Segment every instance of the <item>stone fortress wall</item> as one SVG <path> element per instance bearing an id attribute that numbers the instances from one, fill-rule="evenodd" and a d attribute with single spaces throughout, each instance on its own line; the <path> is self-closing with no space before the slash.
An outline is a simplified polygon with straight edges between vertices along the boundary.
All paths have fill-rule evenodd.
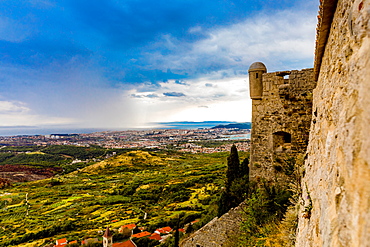
<path id="1" fill-rule="evenodd" d="M 253 103 L 251 154 L 251 179 L 262 177 L 269 180 L 276 179 L 276 158 L 279 153 L 306 153 L 305 170 L 302 180 L 302 205 L 311 209 L 308 217 L 299 217 L 296 246 L 302 247 L 331 246 L 370 246 L 370 85 L 370 0 L 322 0 L 320 6 L 313 76 L 308 74 L 313 70 L 303 70 L 300 78 L 305 78 L 306 88 L 286 86 L 291 84 L 297 85 L 293 82 L 285 83 L 283 79 L 277 77 L 286 72 L 265 73 L 260 63 L 262 79 L 258 76 L 254 75 L 256 64 L 251 64 L 250 77 L 250 86 Z M 288 137 L 279 140 L 275 133 L 281 133 Z M 313 95 L 313 106 L 310 101 L 309 95 Z M 256 97 L 256 92 L 262 93 L 261 97 Z M 307 134 L 310 134 L 307 147 Z M 295 113 L 294 117 L 290 116 L 291 112 Z M 291 73 L 289 79 L 294 78 Z M 283 143 L 282 150 L 279 143 Z M 262 83 L 257 86 L 252 84 Z"/>
<path id="2" fill-rule="evenodd" d="M 267 73 L 264 65 L 260 63 L 252 64 L 250 68 L 250 93 L 253 100 L 251 154 L 251 179 L 262 177 L 268 180 L 277 180 L 276 159 L 282 154 L 306 153 L 305 170 L 302 180 L 302 207 L 312 208 L 308 214 L 300 214 L 296 246 L 302 247 L 331 246 L 370 246 L 370 95 L 370 0 L 321 0 L 319 10 L 314 70 L 291 71 L 288 83 L 281 77 L 288 72 Z M 296 82 L 296 73 L 301 73 L 299 83 Z"/>
<path id="3" fill-rule="evenodd" d="M 272 181 L 284 179 L 284 170 L 282 162 L 284 158 L 295 156 L 300 153 L 305 153 L 308 142 L 309 132 L 312 115 L 312 92 L 316 84 L 314 78 L 313 69 L 308 69 L 267 73 L 265 65 L 260 62 L 256 62 L 250 66 L 249 71 L 250 95 L 252 99 L 252 120 L 251 149 L 250 176 L 252 180 L 258 180 L 261 178 Z"/>
<path id="4" fill-rule="evenodd" d="M 299 214 L 296 247 L 339 247 L 343 246 L 358 247 L 370 246 L 370 92 L 370 0 L 320 0 L 320 7 L 314 69 L 268 73 L 265 66 L 261 63 L 252 64 L 250 68 L 250 90 L 253 101 L 250 173 L 252 179 L 264 178 L 274 180 L 284 177 L 278 175 L 274 161 L 281 155 L 306 154 L 304 178 L 302 178 L 303 206 L 312 206 L 309 218 Z M 225 233 L 237 229 L 240 221 L 237 211 L 231 210 L 228 214 L 212 221 L 180 244 L 180 246 L 225 246 L 226 240 L 232 241 L 232 237 Z"/>
<path id="5" fill-rule="evenodd" d="M 214 247 L 227 246 L 232 247 L 234 242 L 236 241 L 240 232 L 240 225 L 242 221 L 243 213 L 242 209 L 243 203 L 237 207 L 232 209 L 227 213 L 223 215 L 219 218 L 217 217 L 200 229 L 187 238 L 181 241 L 180 246 L 183 247 Z"/>
<path id="6" fill-rule="evenodd" d="M 320 8 L 315 63 L 315 76 L 317 80 L 317 86 L 313 92 L 313 116 L 305 165 L 305 174 L 302 184 L 304 191 L 303 198 L 311 197 L 312 203 L 311 217 L 307 219 L 299 218 L 298 234 L 296 246 L 302 247 L 331 246 L 347 246 L 360 247 L 370 246 L 370 94 L 370 0 L 322 0 Z M 306 200 L 306 205 L 310 202 Z"/>

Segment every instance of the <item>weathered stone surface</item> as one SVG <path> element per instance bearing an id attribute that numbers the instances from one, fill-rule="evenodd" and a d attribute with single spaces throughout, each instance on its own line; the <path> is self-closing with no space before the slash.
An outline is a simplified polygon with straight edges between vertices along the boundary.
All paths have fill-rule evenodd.
<path id="1" fill-rule="evenodd" d="M 314 90 L 313 111 L 313 116 L 308 149 L 308 157 L 305 164 L 306 174 L 302 182 L 306 207 L 309 202 L 307 198 L 309 192 L 312 202 L 311 218 L 299 218 L 298 236 L 296 246 L 302 247 L 331 246 L 370 246 L 370 136 L 370 32 L 370 1 L 352 0 L 341 0 L 333 3 L 336 8 L 329 35 L 322 57 L 315 57 L 322 60 L 320 68 L 315 68 L 319 75 L 316 89 Z M 322 12 L 334 10 L 333 5 L 325 9 L 325 4 L 332 2 L 323 0 Z"/>
<path id="2" fill-rule="evenodd" d="M 370 0 L 321 0 L 315 63 L 315 74 L 318 78 L 316 89 L 312 69 L 297 71 L 286 71 L 263 74 L 261 98 L 258 94 L 253 101 L 251 160 L 250 166 L 252 179 L 263 177 L 271 180 L 282 179 L 274 168 L 274 163 L 279 156 L 304 153 L 308 144 L 305 166 L 305 175 L 302 181 L 302 204 L 311 212 L 299 215 L 296 247 L 339 247 L 343 246 L 354 247 L 370 246 L 370 86 Z M 215 219 L 192 236 L 182 242 L 181 246 L 224 246 L 231 237 L 227 233 L 237 229 L 241 218 L 225 216 L 227 220 Z M 284 75 L 289 75 L 289 79 L 284 79 Z M 308 128 L 310 129 L 308 142 Z"/>
<path id="3" fill-rule="evenodd" d="M 252 180 L 258 180 L 262 178 L 275 181 L 285 179 L 281 167 L 281 161 L 288 156 L 295 156 L 306 151 L 312 114 L 312 91 L 316 84 L 313 78 L 313 69 L 306 69 L 302 70 L 284 71 L 262 74 L 263 92 L 261 99 L 257 100 L 253 99 L 252 106 L 252 121 L 251 150 L 250 175 Z M 255 80 L 254 75 L 250 73 L 250 84 Z"/>
<path id="4" fill-rule="evenodd" d="M 185 239 L 180 243 L 180 247 L 210 247 L 231 246 L 235 243 L 240 231 L 240 224 L 242 221 L 242 208 L 244 204 L 243 204 L 231 210 L 227 213 L 223 215 L 219 218 L 215 218 L 206 225 L 197 231 L 189 237 Z"/>

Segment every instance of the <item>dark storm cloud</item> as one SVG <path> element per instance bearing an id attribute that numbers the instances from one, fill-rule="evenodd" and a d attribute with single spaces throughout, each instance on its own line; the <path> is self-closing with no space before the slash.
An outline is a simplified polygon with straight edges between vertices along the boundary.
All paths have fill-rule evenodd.
<path id="1" fill-rule="evenodd" d="M 139 94 L 131 94 L 131 97 L 134 98 L 157 98 L 160 97 L 156 94 L 141 95 Z"/>
<path id="2" fill-rule="evenodd" d="M 170 97 L 182 97 L 187 96 L 183 93 L 177 92 L 167 92 L 162 94 L 165 96 Z"/>
<path id="3" fill-rule="evenodd" d="M 156 1 L 148 0 L 127 0 L 123 1 L 115 0 L 100 1 L 96 0 L 84 1 L 66 0 L 62 1 L 45 0 L 41 1 L 0 1 L 0 55 L 3 62 L 21 66 L 43 66 L 51 64 L 63 65 L 72 61 L 83 64 L 88 63 L 93 64 L 92 70 L 101 70 L 105 77 L 114 84 L 121 83 L 161 82 L 173 79 L 178 80 L 201 74 L 230 68 L 232 63 L 237 63 L 241 61 L 241 57 L 220 60 L 209 55 L 199 59 L 198 63 L 194 64 L 183 63 L 175 70 L 171 71 L 172 67 L 176 67 L 177 61 L 173 61 L 174 65 L 169 64 L 163 65 L 163 57 L 173 56 L 177 59 L 176 54 L 186 52 L 186 46 L 206 38 L 210 35 L 207 30 L 217 27 L 227 26 L 238 22 L 260 11 L 270 9 L 276 10 L 286 8 L 292 1 L 272 1 L 242 0 L 222 1 L 206 0 L 202 1 L 194 0 L 180 0 L 174 1 L 160 0 Z M 164 44 L 164 40 L 167 36 L 171 37 L 173 44 Z M 197 66 L 195 70 L 188 65 Z M 157 55 L 162 56 L 156 60 Z"/>
<path id="4" fill-rule="evenodd" d="M 0 2 L 0 110 L 15 109 L 22 113 L 18 121 L 9 115 L 7 125 L 12 125 L 56 123 L 60 124 L 85 122 L 95 126 L 107 125 L 106 120 L 119 126 L 145 118 L 138 108 L 142 106 L 155 116 L 179 112 L 179 106 L 186 107 L 186 103 L 177 103 L 176 110 L 161 114 L 153 114 L 168 100 L 179 102 L 194 98 L 191 89 L 193 84 L 200 83 L 212 92 L 206 96 L 218 100 L 224 99 L 218 91 L 219 85 L 215 80 L 226 80 L 242 74 L 245 78 L 249 64 L 257 59 L 265 62 L 269 69 L 293 69 L 312 64 L 313 49 L 306 45 L 314 43 L 314 36 L 307 35 L 307 30 L 314 30 L 318 1 L 308 0 L 289 1 L 285 0 L 171 0 L 84 0 L 8 0 Z M 148 102 L 155 102 L 157 97 L 158 105 L 144 105 Z M 195 104 L 202 107 L 208 105 L 207 101 Z M 0 125 L 6 123 L 3 116 Z"/>

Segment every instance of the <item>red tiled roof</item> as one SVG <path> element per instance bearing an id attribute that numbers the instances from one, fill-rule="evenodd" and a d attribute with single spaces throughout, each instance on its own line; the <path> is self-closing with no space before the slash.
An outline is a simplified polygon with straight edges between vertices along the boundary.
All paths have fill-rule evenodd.
<path id="1" fill-rule="evenodd" d="M 75 240 L 68 243 L 70 244 L 79 243 L 77 242 L 79 241 Z"/>
<path id="2" fill-rule="evenodd" d="M 171 227 L 162 227 L 164 228 L 160 228 L 156 230 L 158 232 L 162 234 L 169 233 L 173 230 L 172 229 Z"/>
<path id="3" fill-rule="evenodd" d="M 134 242 L 131 241 L 131 240 L 127 240 L 129 241 L 126 241 L 122 243 L 115 243 L 114 242 L 113 247 L 137 247 Z"/>
<path id="4" fill-rule="evenodd" d="M 68 243 L 67 238 L 64 238 L 56 240 L 56 245 L 54 246 L 61 246 L 69 244 Z"/>
<path id="5" fill-rule="evenodd" d="M 126 227 L 126 228 L 130 229 L 134 229 L 136 226 L 136 224 L 128 224 L 120 227 L 122 228 L 122 229 Z"/>
<path id="6" fill-rule="evenodd" d="M 161 234 L 153 233 L 149 238 L 149 239 L 153 239 L 158 240 L 158 241 L 162 239 L 160 235 Z"/>
<path id="7" fill-rule="evenodd" d="M 185 229 L 181 228 L 179 229 L 177 230 L 184 233 L 185 233 Z"/>
<path id="8" fill-rule="evenodd" d="M 139 238 L 149 236 L 152 234 L 146 231 L 143 232 L 135 234 L 132 235 L 133 239 L 134 237 Z"/>

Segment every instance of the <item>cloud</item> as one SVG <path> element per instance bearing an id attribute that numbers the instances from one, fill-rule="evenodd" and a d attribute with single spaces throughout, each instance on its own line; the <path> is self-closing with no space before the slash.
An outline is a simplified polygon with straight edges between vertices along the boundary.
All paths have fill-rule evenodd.
<path id="1" fill-rule="evenodd" d="M 247 2 L 242 0 L 226 1 L 170 1 L 161 0 L 155 2 L 147 0 L 133 1 L 100 1 L 92 0 L 87 2 L 70 0 L 62 1 L 33 0 L 21 2 L 18 9 L 6 1 L 0 3 L 0 9 L 9 9 L 14 11 L 5 11 L 0 19 L 0 51 L 2 62 L 21 66 L 46 67 L 50 64 L 59 64 L 64 65 L 72 62 L 79 65 L 91 63 L 105 71 L 105 75 L 114 85 L 150 82 L 154 84 L 176 78 L 180 83 L 184 79 L 197 77 L 210 72 L 230 69 L 237 74 L 245 74 L 249 65 L 256 60 L 263 60 L 272 70 L 281 69 L 304 62 L 308 64 L 312 63 L 314 37 L 315 13 L 307 12 L 313 7 L 307 8 L 307 1 L 262 1 L 252 0 Z M 282 11 L 288 6 L 289 10 Z M 254 13 L 258 9 L 258 16 Z"/>
<path id="2" fill-rule="evenodd" d="M 203 30 L 201 26 L 195 26 L 190 28 L 189 28 L 188 32 L 191 33 L 201 33 Z"/>
<path id="3" fill-rule="evenodd" d="M 246 75 L 223 78 L 220 78 L 220 74 L 225 72 L 220 72 L 197 78 L 184 80 L 185 83 L 181 84 L 176 83 L 176 80 L 171 80 L 159 83 L 154 93 L 151 89 L 147 91 L 143 90 L 144 88 L 140 84 L 128 91 L 129 94 L 135 96 L 135 98 L 149 98 L 146 96 L 153 94 L 157 96 L 154 100 L 163 102 L 176 100 L 182 104 L 186 104 L 190 103 L 198 106 L 201 105 L 209 105 L 203 102 L 211 102 L 215 100 L 219 101 L 220 100 L 228 101 L 245 97 L 248 91 L 248 79 Z"/>
<path id="4" fill-rule="evenodd" d="M 149 94 L 147 95 L 146 96 L 146 97 L 151 98 L 155 98 L 160 97 L 156 94 Z"/>
<path id="5" fill-rule="evenodd" d="M 151 122 L 172 121 L 202 121 L 207 120 L 250 121 L 250 111 L 249 107 L 250 101 L 248 93 L 248 80 L 246 76 L 241 76 L 228 78 L 214 79 L 221 76 L 213 74 L 199 78 L 184 80 L 185 84 L 179 84 L 174 80 L 159 83 L 159 86 L 155 92 L 159 97 L 153 98 L 141 97 L 131 98 L 140 111 L 140 115 L 145 116 L 142 121 L 149 118 Z M 126 93 L 131 94 L 136 94 L 145 95 L 150 92 L 142 92 L 138 93 L 134 87 Z M 186 97 L 182 96 L 178 97 L 169 97 L 165 95 L 169 92 L 173 92 L 171 94 L 180 95 L 185 93 L 177 93 L 186 91 Z M 246 110 L 240 112 L 241 107 Z M 212 83 L 212 87 L 208 86 Z"/>
<path id="6" fill-rule="evenodd" d="M 40 125 L 45 124 L 93 127 L 116 127 L 135 126 L 141 123 L 157 121 L 250 120 L 247 71 L 251 62 L 260 61 L 265 63 L 269 71 L 295 69 L 312 66 L 317 6 L 306 8 L 307 1 L 239 0 L 230 1 L 196 0 L 165 1 L 134 0 L 120 1 L 77 1 L 32 0 L 20 1 L 15 8 L 13 1 L 0 1 L 0 93 L 0 113 L 1 125 Z"/>
<path id="7" fill-rule="evenodd" d="M 187 85 L 185 81 L 183 80 L 175 80 L 175 83 L 182 85 Z"/>
<path id="8" fill-rule="evenodd" d="M 192 0 L 186 1 L 175 1 L 159 0 L 154 2 L 151 0 L 129 1 L 115 1 L 111 0 L 101 1 L 92 0 L 87 2 L 81 1 L 68 0 L 63 6 L 71 11 L 74 16 L 78 16 L 77 21 L 82 22 L 86 29 L 100 36 L 104 36 L 106 41 L 110 46 L 118 48 L 130 48 L 145 45 L 162 35 L 169 34 L 188 41 L 195 40 L 204 35 L 199 30 L 217 25 L 229 24 L 229 23 L 247 16 L 249 12 L 253 10 L 249 7 L 253 4 L 255 8 L 262 8 L 262 5 L 269 5 L 255 0 L 247 2 L 242 0 L 226 1 L 214 1 L 210 0 L 196 1 Z M 266 1 L 269 2 L 273 3 L 275 1 Z"/>
<path id="9" fill-rule="evenodd" d="M 109 80 L 106 79 L 103 72 L 89 67 L 79 66 L 74 68 L 59 66 L 59 70 L 47 71 L 35 69 L 22 69 L 15 67 L 6 67 L 0 63 L 0 87 L 2 103 L 0 106 L 0 113 L 1 125 L 12 126 L 24 125 L 25 123 L 36 126 L 55 125 L 65 125 L 73 127 L 121 128 L 124 126 L 132 126 L 136 123 L 138 118 L 135 102 L 131 101 L 129 96 L 123 93 L 127 91 L 127 87 L 125 88 L 109 87 Z M 155 97 L 151 93 L 147 93 L 147 97 Z M 21 102 L 15 99 L 22 99 Z"/>
<path id="10" fill-rule="evenodd" d="M 9 127 L 20 126 L 24 127 L 26 123 L 28 126 L 35 125 L 44 125 L 59 124 L 63 124 L 70 123 L 73 119 L 69 119 L 60 117 L 55 117 L 45 116 L 39 115 L 32 111 L 26 103 L 17 101 L 12 102 L 10 101 L 0 101 L 0 117 L 1 121 L 0 123 L 0 127 Z"/>
<path id="11" fill-rule="evenodd" d="M 4 101 L 0 101 L 0 114 L 15 114 L 24 113 L 29 111 L 29 108 L 25 106 L 26 105 L 22 102 L 16 102 Z"/>
<path id="12" fill-rule="evenodd" d="M 172 52 L 164 55 L 157 50 L 147 54 L 147 59 L 155 66 L 161 65 L 163 69 L 169 67 L 173 71 L 178 71 L 186 72 L 190 74 L 199 74 L 231 69 L 236 73 L 245 73 L 252 62 L 261 60 L 265 62 L 269 68 L 276 70 L 290 68 L 295 64 L 312 67 L 313 59 L 316 17 L 310 13 L 301 11 L 291 12 L 289 9 L 284 11 L 278 11 L 272 14 L 260 13 L 259 15 L 228 26 L 218 27 L 206 30 L 205 33 L 206 38 L 191 43 L 180 40 L 173 36 L 166 36 L 155 45 L 166 47 Z"/>
<path id="13" fill-rule="evenodd" d="M 157 98 L 160 97 L 156 94 L 131 94 L 131 97 L 134 98 Z"/>
<path id="14" fill-rule="evenodd" d="M 171 97 L 182 97 L 187 96 L 183 93 L 177 92 L 167 92 L 163 93 L 164 96 Z"/>

